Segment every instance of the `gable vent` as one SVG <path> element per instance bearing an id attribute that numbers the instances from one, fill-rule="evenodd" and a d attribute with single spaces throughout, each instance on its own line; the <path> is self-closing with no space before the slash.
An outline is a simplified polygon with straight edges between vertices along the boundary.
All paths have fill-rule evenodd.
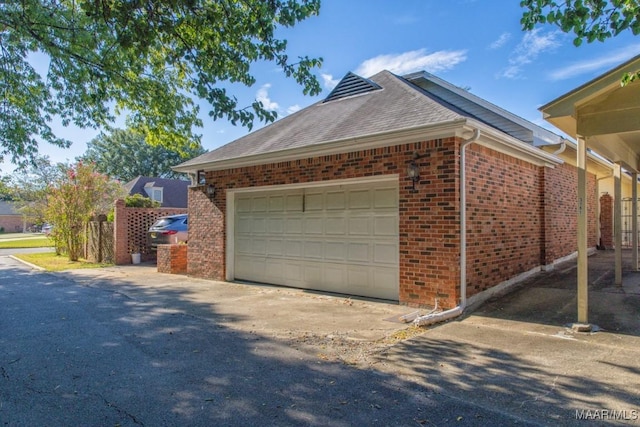
<path id="1" fill-rule="evenodd" d="M 327 102 L 351 96 L 358 95 L 381 89 L 383 89 L 375 83 L 369 80 L 356 75 L 349 71 L 345 76 L 331 92 L 323 102 Z"/>

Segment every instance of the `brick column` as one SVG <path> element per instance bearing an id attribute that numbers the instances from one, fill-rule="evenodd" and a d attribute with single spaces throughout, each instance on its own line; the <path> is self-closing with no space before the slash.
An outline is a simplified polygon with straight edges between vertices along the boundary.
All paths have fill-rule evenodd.
<path id="1" fill-rule="evenodd" d="M 600 197 L 600 246 L 604 249 L 609 249 L 613 248 L 613 200 L 612 196 L 608 194 L 605 194 Z"/>
<path id="2" fill-rule="evenodd" d="M 225 280 L 225 232 L 224 228 L 225 220 L 223 212 L 225 211 L 224 202 L 226 196 L 223 190 L 217 191 L 215 200 L 211 200 L 199 187 L 189 189 L 188 197 L 189 215 L 189 235 L 187 257 L 188 262 L 187 273 L 191 276 L 215 280 Z"/>

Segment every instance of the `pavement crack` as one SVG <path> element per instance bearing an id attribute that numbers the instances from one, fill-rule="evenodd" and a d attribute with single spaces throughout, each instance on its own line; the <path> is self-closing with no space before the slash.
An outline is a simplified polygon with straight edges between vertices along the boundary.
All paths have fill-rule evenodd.
<path id="1" fill-rule="evenodd" d="M 556 383 L 559 377 L 560 376 L 556 376 L 553 381 L 550 388 L 545 392 L 537 395 L 532 399 L 527 399 L 521 402 L 520 406 L 521 408 L 528 402 L 535 402 L 544 397 L 552 393 L 556 388 Z"/>
<path id="2" fill-rule="evenodd" d="M 142 421 L 138 420 L 136 416 L 119 407 L 119 406 L 109 401 L 105 398 L 102 396 L 100 396 L 103 400 L 105 404 L 109 407 L 114 409 L 119 413 L 125 416 L 130 419 L 137 425 L 144 426 L 144 424 Z"/>

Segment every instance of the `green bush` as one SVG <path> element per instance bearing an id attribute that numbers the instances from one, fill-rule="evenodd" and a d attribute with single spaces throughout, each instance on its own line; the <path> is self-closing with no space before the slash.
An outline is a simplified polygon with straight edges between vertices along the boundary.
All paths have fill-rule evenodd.
<path id="1" fill-rule="evenodd" d="M 140 194 L 135 194 L 133 195 L 129 195 L 124 198 L 126 208 L 127 207 L 153 208 L 160 207 L 161 203 L 157 201 L 151 199 Z"/>

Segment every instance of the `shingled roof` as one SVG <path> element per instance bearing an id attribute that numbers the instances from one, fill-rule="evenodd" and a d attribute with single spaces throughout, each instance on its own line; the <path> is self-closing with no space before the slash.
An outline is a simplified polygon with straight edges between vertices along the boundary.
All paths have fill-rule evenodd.
<path id="1" fill-rule="evenodd" d="M 163 198 L 162 207 L 167 207 L 186 208 L 188 203 L 188 195 L 187 190 L 191 182 L 183 180 L 138 176 L 124 185 L 125 188 L 130 195 L 136 194 L 140 194 L 146 197 L 150 197 L 145 190 L 145 186 L 163 188 Z"/>
<path id="2" fill-rule="evenodd" d="M 436 94 L 402 77 L 397 76 L 388 71 L 383 71 L 366 80 L 349 72 L 327 98 L 214 150 L 174 167 L 175 171 L 190 172 L 205 168 L 210 169 L 223 168 L 236 160 L 251 158 L 258 160 L 262 157 L 299 150 L 312 151 L 334 143 L 356 143 L 358 139 L 432 125 L 463 123 L 469 118 L 486 123 L 497 116 L 493 110 L 491 115 L 482 116 L 465 108 L 472 101 L 458 95 L 445 100 L 441 93 Z M 488 124 L 502 131 L 498 122 Z M 481 105 L 485 109 L 492 104 Z"/>

